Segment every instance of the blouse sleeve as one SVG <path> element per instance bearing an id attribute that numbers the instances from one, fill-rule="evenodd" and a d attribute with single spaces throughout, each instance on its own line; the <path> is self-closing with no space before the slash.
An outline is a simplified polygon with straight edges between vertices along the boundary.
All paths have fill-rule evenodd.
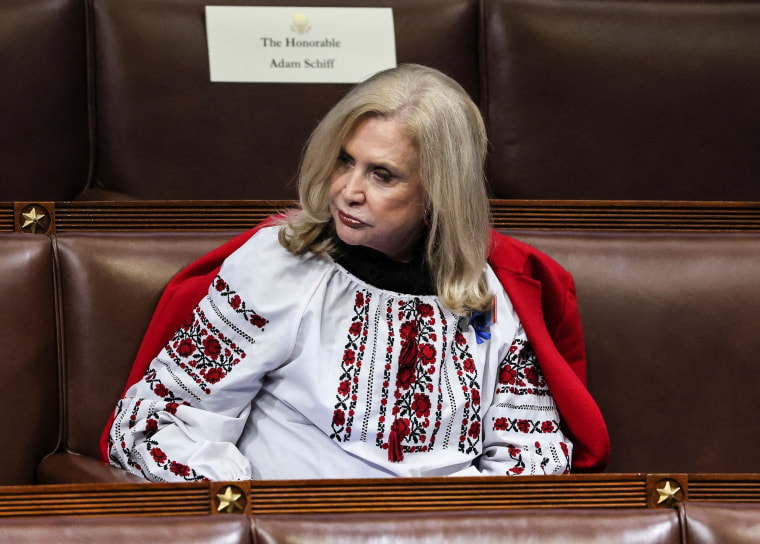
<path id="1" fill-rule="evenodd" d="M 513 342 L 500 362 L 493 401 L 484 417 L 484 448 L 479 465 L 481 473 L 491 475 L 504 475 L 563 474 L 569 472 L 572 449 L 572 444 L 563 434 L 560 428 L 560 415 L 521 324 L 519 325 Z"/>
<path id="2" fill-rule="evenodd" d="M 113 464 L 153 481 L 239 480 L 251 478 L 250 461 L 235 447 L 247 422 L 253 399 L 261 388 L 265 375 L 285 362 L 292 349 L 298 310 L 286 295 L 287 289 L 251 279 L 251 260 L 244 255 L 233 255 L 223 266 L 204 297 L 151 364 L 142 379 L 129 388 L 117 405 L 110 433 L 110 459 Z"/>

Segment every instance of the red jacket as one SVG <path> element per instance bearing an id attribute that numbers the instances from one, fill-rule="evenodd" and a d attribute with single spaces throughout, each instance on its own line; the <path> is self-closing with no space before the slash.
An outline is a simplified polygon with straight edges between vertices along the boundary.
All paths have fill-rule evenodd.
<path id="1" fill-rule="evenodd" d="M 551 258 L 528 245 L 492 230 L 489 262 L 508 295 L 525 330 L 561 415 L 563 426 L 573 443 L 572 470 L 579 472 L 592 472 L 604 470 L 609 459 L 610 445 L 606 426 L 598 407 L 586 388 L 586 355 L 574 284 L 572 276 Z"/>
<path id="2" fill-rule="evenodd" d="M 585 350 L 572 277 L 554 261 L 532 247 L 492 231 L 489 262 L 512 302 L 530 341 L 561 415 L 565 431 L 573 442 L 572 470 L 583 472 L 604 470 L 609 456 L 609 439 L 602 415 L 586 388 L 586 363 Z M 258 230 L 273 223 L 275 218 L 270 218 L 251 230 L 241 234 L 188 266 L 170 281 L 163 293 L 139 350 L 124 392 L 143 377 L 151 361 L 172 337 L 185 318 L 203 297 L 225 258 L 240 247 Z M 112 414 L 101 436 L 100 451 L 102 459 L 108 461 L 108 440 L 113 418 Z"/>

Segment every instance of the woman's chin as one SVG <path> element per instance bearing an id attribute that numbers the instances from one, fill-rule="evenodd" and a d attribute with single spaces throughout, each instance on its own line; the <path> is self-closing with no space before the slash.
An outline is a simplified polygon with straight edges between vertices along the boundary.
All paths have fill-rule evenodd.
<path id="1" fill-rule="evenodd" d="M 346 227 L 338 227 L 337 232 L 339 239 L 344 243 L 351 246 L 360 246 L 364 245 L 364 237 L 360 235 L 360 233 L 356 232 L 355 229 L 349 229 Z"/>

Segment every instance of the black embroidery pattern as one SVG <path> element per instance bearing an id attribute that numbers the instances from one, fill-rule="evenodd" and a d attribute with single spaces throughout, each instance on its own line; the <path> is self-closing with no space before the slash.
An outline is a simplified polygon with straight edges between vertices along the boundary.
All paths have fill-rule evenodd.
<path id="1" fill-rule="evenodd" d="M 341 363 L 341 372 L 336 397 L 337 401 L 334 408 L 331 426 L 332 430 L 330 437 L 339 442 L 347 442 L 350 438 L 356 405 L 358 399 L 359 375 L 364 356 L 368 334 L 369 310 L 371 295 L 368 291 L 364 290 L 356 293 L 354 302 L 353 315 L 349 329 Z"/>
<path id="2" fill-rule="evenodd" d="M 393 407 L 391 413 L 393 420 L 390 431 L 398 436 L 404 452 L 428 451 L 431 437 L 431 417 L 437 421 L 441 420 L 441 403 L 433 404 L 432 396 L 435 389 L 433 378 L 436 372 L 439 354 L 435 344 L 439 341 L 435 329 L 436 312 L 433 306 L 415 298 L 410 300 L 398 300 L 397 305 L 398 319 L 402 322 L 399 329 L 400 343 L 400 351 L 392 398 Z M 383 398 L 390 398 L 391 383 L 383 391 Z"/>
<path id="3" fill-rule="evenodd" d="M 246 353 L 218 329 L 212 325 L 200 307 L 196 307 L 194 313 L 180 328 L 166 347 L 165 351 L 173 360 L 197 385 L 206 395 L 211 394 L 211 386 L 218 383 L 225 378 L 240 361 L 246 357 Z"/>
<path id="4" fill-rule="evenodd" d="M 526 338 L 516 338 L 500 364 L 499 375 L 499 388 L 497 392 L 503 394 L 547 396 L 552 396 L 539 366 L 534 352 Z"/>
<path id="5" fill-rule="evenodd" d="M 477 456 L 480 452 L 481 432 L 481 400 L 480 383 L 476 366 L 466 339 L 461 331 L 457 330 L 452 345 L 452 356 L 461 388 L 466 399 L 464 404 L 460 436 L 459 451 L 469 454 L 473 453 Z"/>

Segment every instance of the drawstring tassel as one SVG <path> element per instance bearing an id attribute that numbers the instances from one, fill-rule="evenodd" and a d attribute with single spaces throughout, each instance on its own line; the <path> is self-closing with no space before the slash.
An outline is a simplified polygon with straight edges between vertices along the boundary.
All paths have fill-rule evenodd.
<path id="1" fill-rule="evenodd" d="M 390 462 L 402 462 L 404 458 L 404 455 L 401 442 L 401 438 L 396 425 L 394 424 L 391 428 L 388 443 L 388 458 Z"/>

